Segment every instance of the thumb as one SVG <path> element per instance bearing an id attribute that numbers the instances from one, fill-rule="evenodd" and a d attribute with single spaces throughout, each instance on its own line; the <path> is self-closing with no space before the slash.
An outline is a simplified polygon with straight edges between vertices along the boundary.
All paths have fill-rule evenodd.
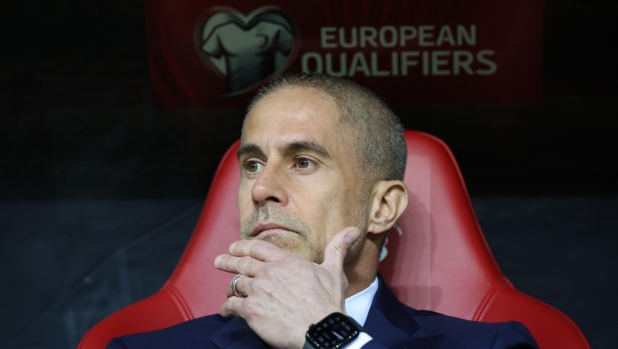
<path id="1" fill-rule="evenodd" d="M 341 270 L 343 265 L 344 258 L 351 247 L 359 238 L 361 234 L 359 229 L 355 227 L 346 227 L 333 236 L 325 248 L 324 259 L 322 266 L 331 269 Z"/>

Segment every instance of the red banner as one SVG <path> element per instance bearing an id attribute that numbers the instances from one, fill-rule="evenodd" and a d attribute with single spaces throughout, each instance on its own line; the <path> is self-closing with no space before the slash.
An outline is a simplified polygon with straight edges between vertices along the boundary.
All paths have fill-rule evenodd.
<path id="1" fill-rule="evenodd" d="M 188 107 L 245 106 L 260 86 L 283 72 L 319 72 L 348 78 L 368 87 L 392 104 L 512 104 L 540 102 L 542 79 L 542 55 L 543 3 L 539 0 L 402 0 L 398 1 L 380 0 L 321 0 L 309 2 L 229 0 L 224 3 L 208 0 L 145 1 L 150 67 L 155 104 L 160 107 Z"/>

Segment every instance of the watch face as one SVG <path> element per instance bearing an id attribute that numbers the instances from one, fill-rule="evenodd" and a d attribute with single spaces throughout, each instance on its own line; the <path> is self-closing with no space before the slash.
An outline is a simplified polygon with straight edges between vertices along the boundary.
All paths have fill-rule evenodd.
<path id="1" fill-rule="evenodd" d="M 357 337 L 359 333 L 358 327 L 348 317 L 340 313 L 333 313 L 317 324 L 310 327 L 309 331 L 307 333 L 307 338 L 311 340 L 316 347 L 321 348 L 337 348 L 348 343 Z"/>

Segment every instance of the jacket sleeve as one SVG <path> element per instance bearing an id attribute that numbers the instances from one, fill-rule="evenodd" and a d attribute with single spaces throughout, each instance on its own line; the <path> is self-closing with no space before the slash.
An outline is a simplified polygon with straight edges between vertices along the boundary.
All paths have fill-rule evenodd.
<path id="1" fill-rule="evenodd" d="M 539 349 L 534 339 L 526 327 L 520 323 L 512 322 L 493 324 L 486 324 L 493 326 L 495 330 L 491 331 L 487 326 L 483 332 L 489 336 L 480 336 L 470 333 L 470 335 L 446 335 L 447 340 L 440 340 L 431 343 L 431 348 L 449 349 L 474 348 L 503 349 Z M 361 349 L 385 349 L 386 347 L 381 343 L 375 340 L 371 340 L 364 345 Z"/>
<path id="2" fill-rule="evenodd" d="M 538 349 L 538 346 L 528 329 L 522 324 L 518 322 L 512 321 L 501 324 L 502 325 L 497 332 L 491 347 L 491 349 Z"/>
<path id="3" fill-rule="evenodd" d="M 106 349 L 127 349 L 123 342 L 121 338 L 115 338 L 111 340 L 106 347 Z"/>

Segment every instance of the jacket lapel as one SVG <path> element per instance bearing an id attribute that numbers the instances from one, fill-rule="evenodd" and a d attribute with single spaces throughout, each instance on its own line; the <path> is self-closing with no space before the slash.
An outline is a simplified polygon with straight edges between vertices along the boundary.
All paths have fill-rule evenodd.
<path id="1" fill-rule="evenodd" d="M 390 348 L 427 349 L 434 349 L 439 347 L 443 337 L 442 335 L 427 337 L 415 337 L 414 334 L 418 330 L 419 326 L 412 316 L 408 312 L 406 308 L 396 297 L 385 282 L 380 274 L 378 274 L 379 284 L 378 289 L 374 298 L 364 327 L 370 336 L 385 347 Z"/>
<path id="2" fill-rule="evenodd" d="M 217 347 L 222 348 L 228 347 L 231 348 L 247 349 L 266 348 L 266 345 L 248 325 L 245 320 L 239 317 L 234 317 L 211 336 L 210 339 Z"/>

